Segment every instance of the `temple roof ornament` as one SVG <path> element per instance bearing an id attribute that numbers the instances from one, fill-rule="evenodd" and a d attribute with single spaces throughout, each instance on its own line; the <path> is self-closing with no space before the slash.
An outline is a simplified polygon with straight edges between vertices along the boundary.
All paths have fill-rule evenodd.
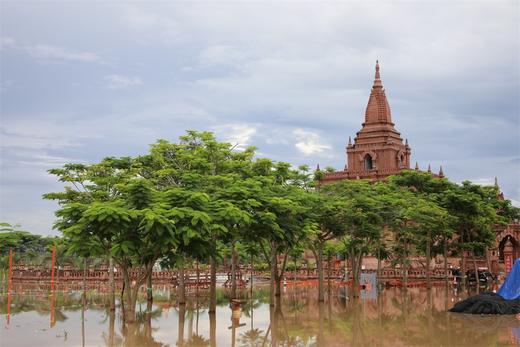
<path id="1" fill-rule="evenodd" d="M 379 67 L 378 61 L 376 61 L 375 76 L 374 82 L 371 91 L 365 114 L 365 124 L 376 123 L 391 123 L 391 114 L 390 107 L 387 100 L 380 76 Z"/>

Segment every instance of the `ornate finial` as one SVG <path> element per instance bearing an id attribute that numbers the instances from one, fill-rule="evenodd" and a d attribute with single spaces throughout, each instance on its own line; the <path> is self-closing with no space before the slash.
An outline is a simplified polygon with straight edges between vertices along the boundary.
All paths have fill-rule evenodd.
<path id="1" fill-rule="evenodd" d="M 344 171 L 348 171 L 348 166 L 349 165 L 345 164 L 344 169 Z"/>
<path id="2" fill-rule="evenodd" d="M 408 146 L 408 140 L 406 137 L 405 141 L 405 145 Z"/>
<path id="3" fill-rule="evenodd" d="M 316 171 L 320 171 L 320 167 L 318 162 Z"/>
<path id="4" fill-rule="evenodd" d="M 379 65 L 378 60 L 376 60 L 375 75 L 374 87 L 375 86 L 382 86 L 380 78 L 380 71 L 379 73 L 380 68 Z"/>
<path id="5" fill-rule="evenodd" d="M 419 171 L 419 167 L 418 162 L 416 162 L 415 169 L 417 171 Z"/>
<path id="6" fill-rule="evenodd" d="M 349 135 L 348 146 L 351 146 L 352 144 L 351 138 Z"/>
<path id="7" fill-rule="evenodd" d="M 441 165 L 440 167 L 439 174 L 438 174 L 440 178 L 444 177 L 443 169 Z"/>
<path id="8" fill-rule="evenodd" d="M 497 177 L 495 176 L 494 180 L 494 184 L 496 188 L 499 188 L 498 181 Z"/>
<path id="9" fill-rule="evenodd" d="M 429 163 L 428 168 L 428 173 L 431 173 L 431 167 Z"/>

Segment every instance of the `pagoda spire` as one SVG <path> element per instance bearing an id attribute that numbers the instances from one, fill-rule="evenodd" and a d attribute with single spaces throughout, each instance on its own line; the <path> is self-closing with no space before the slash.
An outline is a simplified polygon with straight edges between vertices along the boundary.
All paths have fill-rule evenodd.
<path id="1" fill-rule="evenodd" d="M 365 113 L 365 124 L 384 123 L 391 123 L 391 114 L 390 107 L 388 103 L 382 83 L 380 75 L 380 70 L 378 61 L 376 61 L 375 73 L 375 77 L 371 92 Z M 393 124 L 390 125 L 393 127 Z"/>
<path id="2" fill-rule="evenodd" d="M 418 162 L 416 162 L 415 169 L 417 171 L 419 171 L 419 167 Z"/>
<path id="3" fill-rule="evenodd" d="M 316 171 L 320 171 L 320 166 L 318 162 L 317 166 Z"/>
<path id="4" fill-rule="evenodd" d="M 429 163 L 428 168 L 428 173 L 431 173 L 431 166 Z"/>
<path id="5" fill-rule="evenodd" d="M 494 186 L 497 188 L 499 188 L 498 181 L 497 177 L 495 175 L 494 180 Z"/>
<path id="6" fill-rule="evenodd" d="M 353 145 L 352 144 L 351 136 L 349 136 L 348 145 L 349 146 Z"/>
<path id="7" fill-rule="evenodd" d="M 440 168 L 438 176 L 442 178 L 444 177 L 443 169 L 441 165 Z"/>
<path id="8" fill-rule="evenodd" d="M 380 68 L 379 65 L 378 60 L 376 60 L 375 75 L 374 83 L 373 88 L 383 88 L 380 76 L 380 71 L 379 73 Z"/>

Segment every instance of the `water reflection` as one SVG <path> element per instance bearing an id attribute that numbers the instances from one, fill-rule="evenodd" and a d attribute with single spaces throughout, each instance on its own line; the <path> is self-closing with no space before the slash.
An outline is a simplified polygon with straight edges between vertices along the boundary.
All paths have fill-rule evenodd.
<path id="1" fill-rule="evenodd" d="M 386 289 L 374 296 L 370 294 L 356 299 L 350 299 L 348 287 L 333 287 L 330 298 L 321 303 L 317 302 L 316 287 L 288 287 L 283 296 L 273 308 L 268 305 L 269 293 L 267 288 L 257 287 L 255 291 L 241 293 L 240 299 L 230 301 L 225 291 L 219 291 L 217 314 L 208 314 L 208 297 L 202 290 L 199 297 L 189 297 L 184 305 L 176 305 L 175 289 L 162 287 L 154 289 L 154 302 L 147 302 L 145 291 L 137 306 L 137 321 L 133 324 L 125 324 L 119 304 L 115 311 L 110 309 L 108 295 L 97 290 L 56 292 L 51 294 L 32 290 L 24 294 L 20 291 L 0 297 L 0 310 L 7 328 L 0 332 L 1 345 L 12 346 L 144 346 L 232 346 L 249 347 L 272 346 L 415 346 L 429 345 L 468 346 L 513 345 L 520 342 L 520 321 L 514 316 L 489 317 L 453 314 L 445 310 L 467 295 L 442 287 L 430 290 L 415 288 L 406 290 Z"/>

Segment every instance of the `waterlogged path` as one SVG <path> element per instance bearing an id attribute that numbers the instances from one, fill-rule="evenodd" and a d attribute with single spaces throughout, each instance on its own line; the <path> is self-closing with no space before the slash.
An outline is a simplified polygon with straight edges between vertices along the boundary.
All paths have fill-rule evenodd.
<path id="1" fill-rule="evenodd" d="M 280 306 L 271 309 L 268 303 L 269 293 L 266 287 L 255 287 L 252 298 L 249 291 L 242 293 L 243 304 L 231 307 L 225 291 L 219 291 L 217 314 L 210 317 L 207 312 L 208 300 L 201 291 L 199 300 L 192 296 L 185 307 L 176 305 L 175 290 L 166 286 L 155 288 L 153 309 L 147 313 L 145 300 L 138 304 L 138 323 L 128 326 L 123 325 L 120 306 L 113 313 L 107 308 L 108 296 L 99 288 L 88 290 L 84 305 L 81 291 L 67 290 L 50 295 L 36 286 L 16 287 L 16 293 L 10 297 L 5 294 L 0 297 L 0 311 L 2 318 L 0 346 L 165 346 L 324 346 L 520 346 L 520 316 L 471 316 L 445 312 L 457 301 L 468 296 L 443 287 L 435 288 L 429 293 L 423 288 L 411 288 L 406 291 L 395 288 L 383 290 L 380 294 L 362 293 L 363 298 L 356 300 L 349 299 L 348 287 L 334 287 L 328 300 L 322 304 L 317 303 L 317 292 L 315 287 L 286 287 Z"/>

